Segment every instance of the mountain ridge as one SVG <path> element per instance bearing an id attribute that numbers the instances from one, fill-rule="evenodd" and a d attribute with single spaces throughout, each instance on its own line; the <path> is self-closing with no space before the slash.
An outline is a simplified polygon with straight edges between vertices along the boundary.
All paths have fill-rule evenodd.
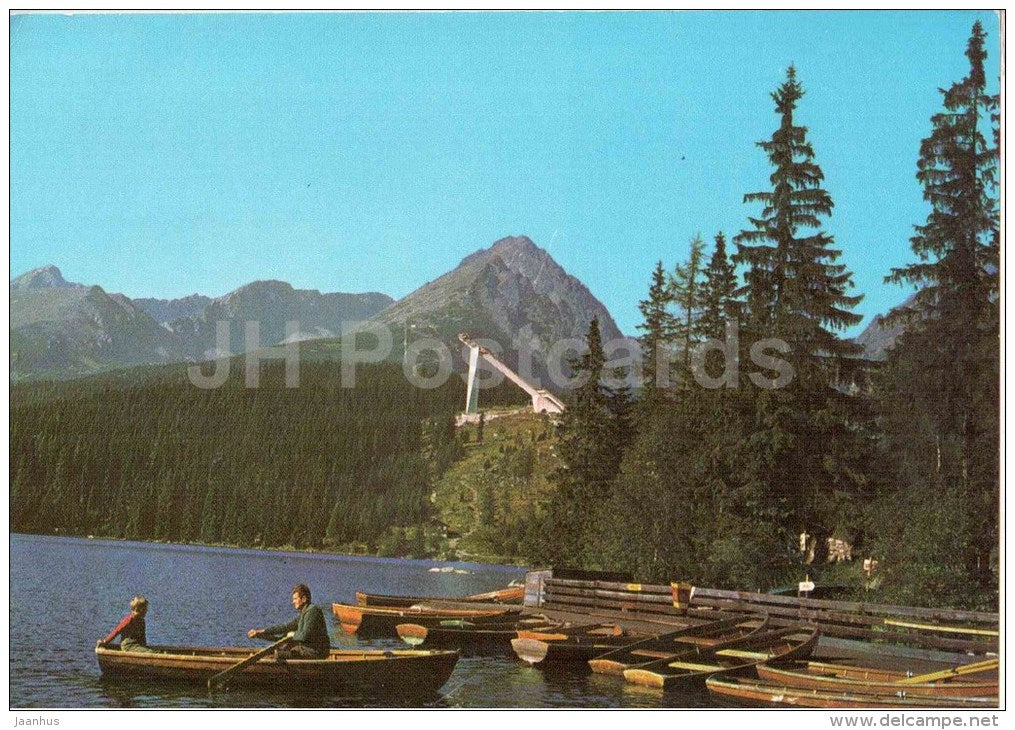
<path id="1" fill-rule="evenodd" d="M 130 329 L 144 334 L 131 353 L 129 336 L 122 332 L 102 332 L 103 321 L 115 330 L 118 320 L 97 318 L 92 339 L 122 342 L 115 355 L 80 341 L 64 330 L 81 330 L 79 323 L 89 315 L 78 311 L 88 286 L 67 282 L 56 265 L 41 267 L 12 280 L 12 381 L 45 377 L 74 377 L 116 367 L 153 363 L 199 361 L 246 351 L 246 322 L 258 322 L 257 338 L 250 346 L 265 347 L 293 340 L 318 340 L 332 353 L 344 322 L 371 322 L 395 328 L 399 348 L 421 336 L 436 335 L 453 351 L 462 348 L 456 337 L 462 331 L 508 350 L 529 348 L 540 362 L 558 341 L 585 337 L 590 319 L 597 317 L 605 340 L 624 338 L 608 310 L 579 279 L 566 272 L 549 254 L 524 236 L 507 236 L 464 257 L 456 267 L 397 301 L 379 292 L 347 293 L 297 289 L 287 282 L 273 279 L 252 281 L 216 298 L 197 293 L 176 299 L 145 297 L 134 299 L 93 287 L 106 309 L 119 308 L 137 322 Z M 67 357 L 38 362 L 23 353 L 43 349 L 56 338 Z M 21 306 L 26 296 L 54 300 L 38 310 L 38 327 L 26 328 L 30 307 Z M 228 334 L 218 341 L 219 322 L 228 323 Z M 298 321 L 299 329 L 295 334 L 286 330 L 286 321 Z M 508 354 L 504 359 L 510 366 L 517 367 L 518 359 Z M 401 348 L 389 358 L 398 359 L 405 353 Z"/>
<path id="2" fill-rule="evenodd" d="M 43 288 L 70 288 L 84 286 L 64 280 L 61 271 L 54 265 L 49 264 L 29 271 L 10 281 L 10 289 L 20 291 Z"/>
<path id="3" fill-rule="evenodd" d="M 90 375 L 106 370 L 139 365 L 198 361 L 245 351 L 246 321 L 259 322 L 257 347 L 279 344 L 286 338 L 285 321 L 294 320 L 301 325 L 296 340 L 340 335 L 342 322 L 364 320 L 395 301 L 384 293 L 321 293 L 316 290 L 298 290 L 285 282 L 273 280 L 251 282 L 215 299 L 197 293 L 180 299 L 130 298 L 120 293 L 108 293 L 100 286 L 67 282 L 56 265 L 46 265 L 21 274 L 10 282 L 11 319 L 10 323 L 11 357 L 10 380 L 17 381 L 45 378 L 64 379 Z M 217 324 L 220 320 L 229 323 L 229 337 L 226 349 L 217 347 Z"/>
<path id="4" fill-rule="evenodd" d="M 76 377 L 119 367 L 205 360 L 245 352 L 246 321 L 259 322 L 256 347 L 274 346 L 286 341 L 320 340 L 333 353 L 345 322 L 370 322 L 394 328 L 392 360 L 404 356 L 404 347 L 422 338 L 436 337 L 454 353 L 465 354 L 456 336 L 467 331 L 474 339 L 491 343 L 509 366 L 517 369 L 524 350 L 535 354 L 536 377 L 547 372 L 547 356 L 561 341 L 584 339 L 591 318 L 598 318 L 604 343 L 615 341 L 628 348 L 637 347 L 636 340 L 623 336 L 608 310 L 580 279 L 568 273 L 543 249 L 526 236 L 506 236 L 463 257 L 455 267 L 398 300 L 379 292 L 325 292 L 315 289 L 298 289 L 279 279 L 254 280 L 216 298 L 198 293 L 175 299 L 131 298 L 101 288 L 67 281 L 56 265 L 46 265 L 24 273 L 10 281 L 11 315 L 11 380 Z M 886 327 L 880 315 L 854 340 L 864 347 L 864 358 L 882 361 L 900 333 L 901 326 Z M 228 322 L 228 341 L 217 342 L 217 322 Z M 288 334 L 285 322 L 298 321 L 299 331 Z M 463 369 L 465 357 L 454 357 L 454 369 Z"/>
<path id="5" fill-rule="evenodd" d="M 123 294 L 108 293 L 98 285 L 89 286 L 67 282 L 55 266 L 47 266 L 26 273 L 11 283 L 10 300 L 10 379 L 21 380 L 36 377 L 72 377 L 94 373 L 112 364 L 120 366 L 172 362 L 184 359 L 184 354 L 175 338 Z"/>

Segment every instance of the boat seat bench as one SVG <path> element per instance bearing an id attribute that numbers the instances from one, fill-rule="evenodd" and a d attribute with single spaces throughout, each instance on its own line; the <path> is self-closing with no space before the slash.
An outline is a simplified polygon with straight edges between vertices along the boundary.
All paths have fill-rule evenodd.
<path id="1" fill-rule="evenodd" d="M 635 649 L 630 652 L 632 655 L 641 656 L 657 659 L 663 659 L 674 655 L 677 652 L 669 651 L 664 651 L 644 649 Z"/>
<path id="2" fill-rule="evenodd" d="M 676 662 L 668 663 L 667 666 L 676 669 L 680 669 L 699 672 L 700 671 L 711 672 L 720 670 L 725 668 L 719 665 L 700 664 L 688 662 L 682 662 L 678 661 Z"/>
<path id="3" fill-rule="evenodd" d="M 676 637 L 674 640 L 678 642 L 683 643 L 701 646 L 713 646 L 721 640 L 711 637 L 684 636 L 682 637 Z"/>
<path id="4" fill-rule="evenodd" d="M 716 651 L 717 656 L 729 657 L 753 660 L 762 660 L 770 657 L 770 654 L 762 652 L 753 652 L 744 650 L 728 649 Z"/>

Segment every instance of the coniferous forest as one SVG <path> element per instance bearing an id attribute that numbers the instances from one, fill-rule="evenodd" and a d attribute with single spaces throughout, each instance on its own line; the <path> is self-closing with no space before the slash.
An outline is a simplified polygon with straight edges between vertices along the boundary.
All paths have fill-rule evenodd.
<path id="1" fill-rule="evenodd" d="M 12 388 L 11 425 L 11 521 L 14 531 L 110 536 L 131 539 L 303 548 L 344 547 L 376 552 L 390 526 L 421 526 L 431 521 L 430 494 L 434 479 L 460 451 L 452 421 L 465 396 L 461 379 L 452 377 L 442 389 L 419 389 L 407 382 L 398 364 L 359 366 L 355 388 L 342 388 L 339 362 L 302 363 L 299 388 L 285 388 L 283 363 L 263 364 L 259 388 L 244 388 L 244 372 L 235 367 L 223 388 L 196 389 L 180 368 L 125 382 L 112 376 L 52 384 L 23 385 Z M 485 393 L 488 402 L 497 403 L 497 389 Z"/>
<path id="2" fill-rule="evenodd" d="M 967 44 L 968 74 L 941 92 L 940 109 L 930 120 L 914 174 L 928 207 L 927 218 L 913 223 L 912 263 L 883 273 L 887 280 L 916 288 L 913 304 L 893 310 L 888 320 L 906 326 L 885 362 L 867 362 L 843 332 L 860 321 L 852 273 L 840 261 L 845 246 L 827 232 L 835 192 L 825 188 L 820 153 L 794 115 L 807 101 L 805 71 L 791 67 L 771 96 L 772 134 L 756 144 L 772 171 L 767 185 L 744 193 L 745 220 L 738 231 L 718 231 L 703 219 L 687 258 L 668 271 L 662 260 L 648 276 L 647 294 L 641 305 L 642 372 L 616 372 L 604 353 L 597 320 L 589 324 L 585 353 L 570 364 L 583 383 L 565 395 L 568 407 L 546 441 L 552 451 L 551 491 L 537 490 L 528 511 L 512 513 L 512 545 L 528 563 L 626 571 L 642 581 L 685 580 L 722 588 L 770 589 L 810 574 L 843 583 L 861 600 L 997 610 L 1000 554 L 1000 349 L 999 98 L 987 92 L 983 30 L 977 22 Z M 385 551 L 393 527 L 415 535 L 415 542 L 390 549 L 397 554 L 427 554 L 426 532 L 441 520 L 432 497 L 447 469 L 477 445 L 475 429 L 454 429 L 465 395 L 460 378 L 426 391 L 409 384 L 396 364 L 362 366 L 356 388 L 341 388 L 337 362 L 303 363 L 299 389 L 282 387 L 282 366 L 265 366 L 260 389 L 245 388 L 237 373 L 221 389 L 201 390 L 172 368 L 132 380 L 107 375 L 79 381 L 14 386 L 11 390 L 11 527 L 16 531 L 299 548 Z M 846 567 L 826 563 L 820 550 L 829 537 L 853 547 Z M 484 393 L 484 404 L 525 402 L 510 385 Z M 493 473 L 515 452 L 502 446 L 483 465 Z M 867 557 L 878 560 L 877 570 L 861 576 L 859 564 Z"/>
<path id="3" fill-rule="evenodd" d="M 859 348 L 840 333 L 857 322 L 851 272 L 838 262 L 842 249 L 823 228 L 835 205 L 832 193 L 824 188 L 820 157 L 793 116 L 807 95 L 794 67 L 772 95 L 777 128 L 757 145 L 771 165 L 770 187 L 744 194 L 748 223 L 730 238 L 717 231 L 710 253 L 699 236 L 692 241 L 689 256 L 668 275 L 661 261 L 652 273 L 647 298 L 641 302 L 644 386 L 633 404 L 627 391 L 611 389 L 595 322 L 588 333 L 589 354 L 576 366 L 590 376 L 565 413 L 560 436 L 561 467 L 543 531 L 555 538 L 537 547 L 537 557 L 550 562 L 629 571 L 643 580 L 689 580 L 701 585 L 746 589 L 767 588 L 824 572 L 862 599 L 874 588 L 878 601 L 997 609 L 999 577 L 999 322 L 998 97 L 986 93 L 984 33 L 977 22 L 965 50 L 970 73 L 942 92 L 942 107 L 922 144 L 916 177 L 930 210 L 926 221 L 914 222 L 913 264 L 884 273 L 887 281 L 912 284 L 919 290 L 912 306 L 894 310 L 888 320 L 907 325 L 885 364 L 857 360 Z M 866 576 L 858 559 L 835 572 L 819 554 L 828 537 L 852 546 L 854 558 L 875 558 L 879 566 Z"/>

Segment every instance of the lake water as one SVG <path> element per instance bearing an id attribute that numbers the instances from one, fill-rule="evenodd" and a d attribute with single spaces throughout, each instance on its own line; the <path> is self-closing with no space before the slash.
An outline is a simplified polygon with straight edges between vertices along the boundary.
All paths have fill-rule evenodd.
<path id="1" fill-rule="evenodd" d="M 330 612 L 331 602 L 354 603 L 356 590 L 387 594 L 459 595 L 493 590 L 525 575 L 518 567 L 457 563 L 449 564 L 467 573 L 434 573 L 429 568 L 450 565 L 431 561 L 390 559 L 20 535 L 10 535 L 10 707 L 15 708 L 128 708 L 391 707 L 397 704 L 376 699 L 300 696 L 240 689 L 211 692 L 200 687 L 185 687 L 155 682 L 130 683 L 103 681 L 94 654 L 94 645 L 127 613 L 130 596 L 143 593 L 151 602 L 146 621 L 149 644 L 264 647 L 263 643 L 247 639 L 247 629 L 290 620 L 294 615 L 290 601 L 290 586 L 300 581 L 310 585 L 315 602 L 325 607 L 335 648 L 365 647 L 404 648 L 397 639 L 363 641 L 343 633 Z M 512 658 L 462 657 L 445 687 L 427 706 L 478 708 L 714 707 L 704 690 L 667 694 L 587 672 L 546 673 Z"/>

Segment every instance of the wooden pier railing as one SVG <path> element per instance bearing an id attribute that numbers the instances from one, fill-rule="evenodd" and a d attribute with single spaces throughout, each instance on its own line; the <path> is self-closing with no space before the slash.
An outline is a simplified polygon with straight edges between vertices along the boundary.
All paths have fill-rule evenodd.
<path id="1" fill-rule="evenodd" d="M 993 613 L 814 599 L 695 587 L 690 591 L 682 589 L 683 593 L 690 592 L 689 606 L 731 611 L 766 612 L 775 625 L 804 622 L 818 625 L 829 636 L 902 644 L 945 650 L 978 653 L 996 653 L 999 648 L 999 614 Z M 681 584 L 673 584 L 672 588 L 675 594 Z"/>
<path id="2" fill-rule="evenodd" d="M 774 627 L 802 623 L 817 625 L 825 636 L 931 649 L 978 654 L 997 653 L 999 649 L 999 614 L 993 613 L 814 599 L 697 587 L 684 583 L 657 585 L 553 578 L 543 571 L 530 594 L 538 597 L 538 605 L 546 609 L 594 614 L 598 616 L 673 623 L 684 617 L 705 617 L 714 612 L 768 614 Z"/>

